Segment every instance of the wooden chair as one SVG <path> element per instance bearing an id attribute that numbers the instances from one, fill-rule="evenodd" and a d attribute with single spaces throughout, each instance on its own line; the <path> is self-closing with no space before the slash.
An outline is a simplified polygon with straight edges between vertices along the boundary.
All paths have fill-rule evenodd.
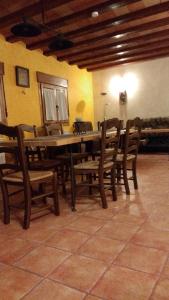
<path id="1" fill-rule="evenodd" d="M 63 161 L 62 161 L 55 159 L 48 159 L 46 149 L 43 147 L 34 147 L 28 148 L 27 146 L 26 153 L 28 161 L 28 165 L 30 170 L 35 170 L 44 171 L 49 170 L 54 171 L 57 173 L 58 177 L 58 183 L 59 181 L 62 186 L 63 192 L 65 195 L 66 191 L 65 181 L 64 170 L 64 166 Z M 28 132 L 32 133 L 36 138 L 37 134 L 37 130 L 35 125 L 31 126 L 24 124 L 22 124 L 20 125 L 23 131 L 24 132 Z"/>
<path id="2" fill-rule="evenodd" d="M 70 157 L 67 147 L 63 146 L 57 149 L 54 147 L 48 147 L 48 153 L 49 157 L 53 158 L 55 157 L 65 162 L 65 165 L 69 165 L 69 161 Z M 64 134 L 62 123 L 60 122 L 61 123 L 57 123 L 45 126 L 47 135 L 60 135 Z M 80 161 L 84 159 L 87 160 L 88 156 L 88 153 L 84 153 L 80 152 L 79 147 L 78 148 L 77 152 L 74 152 L 74 148 L 73 150 L 72 157 L 75 162 Z"/>
<path id="3" fill-rule="evenodd" d="M 119 142 L 121 125 L 120 121 L 116 118 L 113 119 L 107 120 L 101 123 L 101 149 L 100 156 L 95 160 L 85 162 L 74 166 L 75 178 L 75 188 L 78 186 L 86 186 L 86 184 L 90 188 L 95 186 L 95 187 L 99 188 L 102 204 L 102 208 L 107 208 L 107 204 L 105 192 L 105 187 L 113 189 L 112 190 L 113 201 L 117 200 L 115 185 L 115 165 Z M 84 182 L 76 183 L 76 175 L 80 175 L 87 175 L 88 181 Z M 108 171 L 110 175 L 110 183 L 108 186 L 104 182 L 105 175 Z M 116 130 L 112 133 L 110 133 L 110 129 Z M 96 182 L 95 178 L 98 178 L 98 182 Z"/>
<path id="4" fill-rule="evenodd" d="M 140 140 L 141 128 L 141 122 L 140 118 L 136 118 L 132 120 L 128 120 L 126 124 L 126 133 L 124 137 L 124 142 L 122 142 L 122 151 L 117 156 L 117 180 L 118 184 L 122 184 L 120 179 L 123 179 L 125 188 L 126 194 L 130 195 L 130 192 L 128 180 L 133 180 L 135 189 L 138 189 L 137 176 L 136 171 L 137 157 Z M 128 171 L 132 171 L 132 176 L 128 178 Z"/>
<path id="5" fill-rule="evenodd" d="M 10 223 L 10 210 L 9 197 L 17 192 L 12 193 L 8 193 L 8 186 L 19 186 L 23 188 L 16 192 L 24 191 L 24 217 L 23 228 L 25 229 L 29 228 L 30 224 L 31 212 L 31 207 L 32 203 L 36 203 L 40 199 L 44 200 L 47 197 L 53 197 L 53 201 L 54 211 L 55 215 L 59 215 L 59 207 L 57 187 L 57 176 L 55 172 L 49 171 L 29 171 L 27 161 L 22 126 L 18 126 L 14 127 L 7 126 L 1 123 L 0 126 L 0 134 L 5 136 L 10 137 L 16 140 L 16 147 L 0 147 L 0 153 L 13 153 L 14 159 L 4 164 L 0 164 L 0 183 L 2 192 L 4 212 L 4 223 L 6 224 Z M 34 184 L 41 185 L 42 189 L 40 194 L 33 195 L 33 188 Z M 52 191 L 45 191 L 44 187 L 48 183 L 52 184 Z M 44 206 L 42 210 L 52 207 L 50 206 Z"/>
<path id="6" fill-rule="evenodd" d="M 48 124 L 45 125 L 46 135 L 60 135 L 64 133 L 63 131 L 63 127 L 61 122 L 53 124 L 48 125 Z"/>

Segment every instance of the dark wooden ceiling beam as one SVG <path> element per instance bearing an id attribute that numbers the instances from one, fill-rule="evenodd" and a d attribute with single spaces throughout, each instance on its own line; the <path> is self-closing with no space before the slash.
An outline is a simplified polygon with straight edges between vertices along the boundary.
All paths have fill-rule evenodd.
<path id="1" fill-rule="evenodd" d="M 93 4 L 91 3 L 90 7 L 89 7 L 85 9 L 82 7 L 83 8 L 79 8 L 78 12 L 68 15 L 62 17 L 57 20 L 57 19 L 47 23 L 48 26 L 50 27 L 54 27 L 55 29 L 59 29 L 59 28 L 64 26 L 67 25 L 71 26 L 71 22 L 72 23 L 80 21 L 79 22 L 84 18 L 87 17 L 87 18 L 91 17 L 91 13 L 96 10 L 98 11 L 101 10 L 101 14 L 102 13 L 107 10 L 110 10 L 110 5 L 111 7 L 111 9 L 115 9 L 119 7 L 141 1 L 142 0 L 118 0 L 114 1 L 110 0 L 105 1 L 104 3 L 95 4 L 93 1 Z"/>
<path id="2" fill-rule="evenodd" d="M 162 58 L 168 56 L 169 56 L 169 50 L 164 53 L 160 53 L 153 55 L 151 55 L 151 54 L 140 57 L 136 57 L 132 59 L 126 60 L 125 62 L 123 61 L 119 61 L 112 63 L 104 64 L 95 66 L 95 67 L 88 68 L 87 70 L 90 71 L 96 71 L 109 68 L 111 67 L 115 67 L 121 65 L 127 64 L 135 62 L 139 62 L 143 61 L 156 59 L 158 58 Z"/>
<path id="3" fill-rule="evenodd" d="M 169 18 L 164 18 L 165 22 L 160 22 L 164 20 L 155 21 L 133 27 L 131 28 L 136 28 L 137 33 L 139 31 L 141 31 L 147 29 L 149 30 L 150 29 L 158 27 L 157 23 L 159 26 L 164 25 L 169 25 Z M 88 53 L 80 55 L 79 54 L 77 58 L 70 58 L 69 61 L 70 64 L 75 64 L 81 61 L 84 61 L 89 59 L 93 57 L 98 57 L 103 54 L 103 49 L 99 49 L 97 55 L 97 51 L 90 53 Z M 119 49 L 114 49 L 114 51 L 113 51 L 113 47 L 109 47 L 111 48 L 105 50 L 108 50 L 104 52 L 104 53 L 108 52 L 107 53 L 112 51 L 112 53 L 114 52 L 115 53 L 119 51 Z M 131 46 L 127 47 L 121 49 L 128 50 L 132 50 L 132 48 L 135 49 Z M 129 33 L 131 31 L 130 28 L 128 29 Z M 151 23 L 153 25 L 154 23 L 154 26 L 151 27 Z M 148 27 L 148 24 L 150 23 L 150 27 Z M 61 58 L 60 60 L 62 60 Z M 145 25 L 147 26 L 144 26 Z M 144 47 L 144 44 L 143 45 Z"/>
<path id="4" fill-rule="evenodd" d="M 42 8 L 41 1 L 38 2 L 29 6 L 27 6 L 17 11 L 7 15 L 0 18 L 0 28 L 2 29 L 9 26 L 13 25 L 15 23 L 19 22 L 24 16 L 27 17 L 32 17 L 42 12 Z M 49 1 L 45 1 L 44 3 L 46 12 L 47 11 L 51 9 L 52 9 L 70 2 L 70 0 L 51 0 Z"/>
<path id="5" fill-rule="evenodd" d="M 147 7 L 133 12 L 118 16 L 118 17 L 108 19 L 108 20 L 101 21 L 97 23 L 97 28 L 95 24 L 91 24 L 84 27 L 80 28 L 76 30 L 71 31 L 71 27 L 69 32 L 65 33 L 66 36 L 69 36 L 69 38 L 74 37 L 80 36 L 84 34 L 88 34 L 93 32 L 94 31 L 96 32 L 102 29 L 105 29 L 112 26 L 113 25 L 117 25 L 128 22 L 132 21 L 151 16 L 168 11 L 169 9 L 169 1 L 166 2 Z"/>
<path id="6" fill-rule="evenodd" d="M 169 17 L 161 19 L 154 21 L 153 21 L 139 25 L 132 26 L 124 29 L 118 30 L 116 30 L 113 26 L 112 29 L 113 31 L 109 33 L 102 34 L 96 38 L 90 37 L 91 38 L 87 38 L 87 34 L 83 36 L 84 40 L 79 42 L 75 43 L 76 46 L 82 46 L 86 44 L 86 39 L 88 44 L 88 45 L 96 42 L 101 41 L 106 38 L 112 38 L 116 35 L 122 35 L 127 34 L 133 32 L 139 32 L 154 29 L 158 27 L 169 25 Z M 100 32 L 96 33 L 99 34 L 99 33 Z"/>
<path id="7" fill-rule="evenodd" d="M 167 30 L 163 30 L 147 34 L 135 37 L 123 39 L 119 40 L 116 42 L 109 41 L 104 44 L 96 45 L 98 46 L 93 45 L 92 47 L 87 47 L 86 45 L 86 49 L 80 49 L 78 48 L 76 52 L 72 52 L 71 54 L 71 50 L 67 51 L 67 54 L 62 56 L 62 55 L 57 54 L 57 56 L 60 61 L 65 60 L 69 60 L 70 56 L 72 58 L 82 54 L 90 53 L 93 51 L 101 49 L 106 49 L 109 47 L 114 47 L 119 45 L 129 45 L 127 44 L 143 41 L 147 42 L 146 41 L 151 39 L 155 39 L 159 37 L 169 36 L 169 29 L 165 29 Z"/>
<path id="8" fill-rule="evenodd" d="M 98 4 L 96 4 L 96 2 L 91 3 L 89 7 L 89 3 L 86 4 L 88 8 L 84 9 L 84 7 L 79 7 L 78 12 L 74 13 L 67 14 L 63 17 L 59 17 L 52 21 L 46 23 L 46 26 L 50 27 L 53 30 L 60 30 L 60 27 L 62 27 L 69 24 L 71 27 L 71 23 L 77 22 L 82 20 L 82 18 L 89 17 L 90 17 L 91 14 L 93 10 L 97 10 L 102 9 L 103 12 L 107 8 L 111 9 L 110 8 L 110 6 L 115 8 L 129 4 L 141 1 L 141 0 L 119 0 L 114 1 L 110 0 L 103 0 L 103 2 Z M 13 35 L 11 35 L 7 37 L 7 41 L 12 42 L 16 42 L 19 38 Z M 53 38 L 47 38 L 49 39 L 44 39 L 44 45 L 48 44 L 51 40 Z M 32 50 L 42 46 L 40 43 L 40 46 L 31 48 L 29 45 L 28 48 Z"/>
<path id="9" fill-rule="evenodd" d="M 122 49 L 110 49 L 103 53 L 100 52 L 99 54 L 94 53 L 92 57 L 84 59 L 74 61 L 73 63 L 69 61 L 70 66 L 71 65 L 74 64 L 78 64 L 78 66 L 84 66 L 91 62 L 98 61 L 99 59 L 103 60 L 106 57 L 113 55 L 118 55 L 119 52 L 123 52 L 125 54 L 133 52 L 137 52 L 148 49 L 155 49 L 166 46 L 166 45 L 169 46 L 169 38 L 167 39 L 163 37 L 162 38 L 157 40 L 153 42 L 150 41 L 146 43 L 144 42 L 138 44 L 133 46 L 126 47 Z"/>
<path id="10" fill-rule="evenodd" d="M 158 47 L 154 48 L 143 49 L 139 51 L 129 51 L 126 53 L 125 53 L 122 55 L 114 54 L 116 55 L 107 56 L 107 58 L 102 59 L 101 57 L 97 60 L 89 63 L 78 65 L 79 68 L 88 68 L 97 64 L 102 63 L 110 62 L 123 59 L 127 59 L 132 58 L 136 56 L 142 56 L 148 54 L 152 54 L 152 56 L 155 52 L 155 54 L 158 52 L 164 52 L 169 51 L 169 40 L 167 45 L 167 42 L 166 45 L 162 45 Z"/>
<path id="11" fill-rule="evenodd" d="M 146 17 L 148 16 L 157 14 L 161 12 L 166 12 L 166 10 L 169 10 L 169 1 L 166 2 L 161 4 L 160 4 L 152 6 L 130 13 L 106 20 L 101 22 L 96 25 L 96 24 L 89 25 L 86 27 L 81 28 L 75 31 L 69 31 L 64 33 L 66 37 L 72 39 L 76 37 L 76 32 L 81 32 L 81 34 L 88 33 L 89 33 L 89 29 L 88 31 L 86 30 L 90 27 L 91 28 L 90 33 L 93 32 L 97 32 L 98 30 L 105 29 L 107 23 L 107 27 L 109 23 L 109 27 L 115 25 L 123 23 L 129 21 L 137 20 L 137 19 Z M 33 50 L 44 46 L 51 42 L 52 38 L 47 38 L 49 39 L 42 40 L 38 42 L 28 45 L 27 48 Z M 45 52 L 45 55 L 49 55 L 54 54 L 57 52 L 55 51 L 50 50 Z M 80 48 L 81 44 L 82 43 L 77 43 L 77 47 L 79 46 Z M 114 36 L 115 35 L 119 33 L 114 32 Z M 71 30 L 71 26 L 70 25 L 70 30 Z M 86 43 L 86 38 L 85 41 Z"/>

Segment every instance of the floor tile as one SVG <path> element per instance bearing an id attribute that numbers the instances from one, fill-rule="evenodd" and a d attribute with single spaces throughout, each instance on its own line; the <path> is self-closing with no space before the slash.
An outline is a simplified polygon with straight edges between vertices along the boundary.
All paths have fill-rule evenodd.
<path id="1" fill-rule="evenodd" d="M 169 279 L 163 278 L 158 282 L 158 283 L 155 289 L 151 298 L 151 300 L 168 300 L 169 298 Z"/>
<path id="2" fill-rule="evenodd" d="M 163 251 L 151 248 L 144 247 L 131 244 L 128 244 L 125 248 L 116 259 L 114 263 L 119 265 L 122 266 L 141 271 L 149 273 L 156 273 L 161 271 L 163 267 L 167 257 L 167 253 Z"/>
<path id="3" fill-rule="evenodd" d="M 169 278 L 169 259 L 168 259 L 165 266 L 163 271 L 163 275 Z"/>
<path id="4" fill-rule="evenodd" d="M 42 242 L 50 238 L 55 232 L 56 231 L 55 228 L 51 228 L 51 226 L 46 226 L 43 222 L 41 217 L 41 225 L 39 224 L 32 224 L 32 226 L 27 230 L 23 230 L 18 233 L 18 237 L 22 239 L 31 240 L 35 241 Z"/>
<path id="5" fill-rule="evenodd" d="M 124 268 L 118 266 L 114 266 L 105 273 L 103 277 L 99 280 L 94 288 L 91 292 L 91 294 L 95 295 L 104 299 L 121 300 L 148 300 L 157 279 L 155 275 L 152 275 Z"/>
<path id="6" fill-rule="evenodd" d="M 109 222 L 102 227 L 97 233 L 99 235 L 104 237 L 108 237 L 114 239 L 125 241 L 129 240 L 136 232 L 139 228 L 140 227 L 134 224 L 126 223 L 122 223 L 114 221 L 110 222 Z"/>
<path id="7" fill-rule="evenodd" d="M 67 252 L 64 252 L 61 250 L 53 248 L 42 246 L 40 247 L 35 249 L 25 256 L 19 261 L 15 264 L 21 268 L 25 269 L 38 274 L 42 276 L 45 276 L 52 272 L 59 265 L 71 254 Z"/>
<path id="8" fill-rule="evenodd" d="M 140 225 L 144 223 L 146 219 L 145 217 L 139 217 L 131 214 L 123 213 L 119 213 L 113 217 L 113 220 L 119 222 Z"/>
<path id="9" fill-rule="evenodd" d="M 90 295 L 89 295 L 83 300 L 101 300 L 103 299 Z"/>
<path id="10" fill-rule="evenodd" d="M 79 217 L 77 220 L 69 225 L 69 229 L 72 229 L 80 231 L 91 234 L 95 233 L 95 232 L 105 224 L 105 222 L 104 220 L 96 219 L 88 217 Z"/>
<path id="11" fill-rule="evenodd" d="M 46 245 L 58 248 L 68 251 L 75 252 L 89 237 L 89 235 L 85 233 L 73 230 L 65 229 L 64 229 L 55 233 L 55 235 L 50 239 L 46 241 Z"/>
<path id="12" fill-rule="evenodd" d="M 10 268 L 1 273 L 0 274 L 0 299 L 3 300 L 19 300 L 33 288 L 41 279 L 40 277 L 35 275 L 13 267 L 10 267 Z"/>
<path id="13" fill-rule="evenodd" d="M 23 256 L 33 249 L 38 246 L 38 244 L 34 242 L 24 240 L 20 239 L 11 239 L 13 238 L 8 239 L 6 238 L 0 245 L 0 262 L 9 263 L 11 263 L 10 264 L 15 262 Z"/>
<path id="14" fill-rule="evenodd" d="M 102 275 L 106 268 L 105 264 L 103 262 L 94 260 L 90 258 L 82 257 L 84 256 L 73 255 L 73 256 L 69 258 L 55 271 L 50 276 L 50 278 L 74 288 L 76 288 L 82 291 L 89 291 L 94 285 L 101 275 Z"/>
<path id="15" fill-rule="evenodd" d="M 148 229 L 141 229 L 132 239 L 132 240 L 134 243 L 149 247 L 151 247 L 159 249 L 166 251 L 169 251 L 169 232 L 165 231 L 157 230 L 153 230 L 149 231 Z"/>
<path id="16" fill-rule="evenodd" d="M 50 280 L 47 279 L 45 280 L 28 294 L 24 299 L 25 300 L 80 300 L 84 299 L 85 294 L 81 292 L 74 289 L 70 288 L 58 283 L 54 282 Z"/>
<path id="17" fill-rule="evenodd" d="M 118 254 L 123 248 L 125 244 L 125 243 L 121 241 L 115 240 L 110 239 L 97 236 L 94 236 L 86 242 L 79 250 L 79 254 L 93 258 L 94 258 L 105 261 L 107 263 L 111 263 L 115 258 Z"/>

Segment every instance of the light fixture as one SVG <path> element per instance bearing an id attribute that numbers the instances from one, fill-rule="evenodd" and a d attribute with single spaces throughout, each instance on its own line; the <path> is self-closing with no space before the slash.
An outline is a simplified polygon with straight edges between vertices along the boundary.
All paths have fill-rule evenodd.
<path id="1" fill-rule="evenodd" d="M 73 46 L 73 42 L 65 38 L 64 37 L 62 34 L 58 34 L 49 45 L 50 46 L 48 46 L 50 50 L 56 51 L 68 49 L 72 47 Z"/>
<path id="2" fill-rule="evenodd" d="M 27 20 L 24 16 L 23 21 L 24 22 L 14 25 L 11 29 L 11 31 L 15 36 L 20 37 L 32 37 L 37 36 L 43 32 L 53 31 L 54 32 L 57 34 L 55 38 L 53 38 L 53 39 L 49 45 L 49 49 L 55 51 L 60 50 L 64 50 L 72 47 L 73 46 L 73 42 L 65 38 L 63 34 L 56 32 L 55 29 L 50 28 L 45 22 L 45 0 L 40 0 L 42 11 L 41 9 L 42 19 L 42 23 L 39 23 L 32 19 Z"/>
<path id="3" fill-rule="evenodd" d="M 11 32 L 16 36 L 21 37 L 32 37 L 37 36 L 41 34 L 41 30 L 40 26 L 37 25 L 27 21 L 26 19 L 23 19 L 23 22 L 15 25 L 11 28 Z"/>
<path id="4" fill-rule="evenodd" d="M 119 92 L 119 100 L 120 104 L 126 104 L 127 100 L 127 94 L 126 90 Z"/>
<path id="5" fill-rule="evenodd" d="M 91 13 L 91 17 L 94 18 L 98 17 L 99 16 L 99 12 L 98 11 L 94 11 Z"/>

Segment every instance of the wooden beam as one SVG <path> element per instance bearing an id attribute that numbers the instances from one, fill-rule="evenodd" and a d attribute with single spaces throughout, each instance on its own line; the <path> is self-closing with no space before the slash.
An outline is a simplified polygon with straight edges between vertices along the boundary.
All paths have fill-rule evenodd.
<path id="1" fill-rule="evenodd" d="M 62 56 L 57 54 L 57 56 L 60 61 L 64 60 L 68 60 L 71 57 L 76 57 L 79 55 L 89 53 L 92 51 L 98 50 L 101 49 L 106 49 L 109 47 L 114 47 L 119 45 L 127 45 L 130 43 L 135 43 L 152 39 L 157 39 L 155 38 L 167 36 L 169 35 L 169 29 L 165 29 L 167 30 L 163 30 L 155 32 L 140 36 L 118 40 L 119 41 L 115 42 L 104 40 L 108 43 L 102 44 L 104 43 L 95 46 L 94 44 L 92 47 L 86 46 L 86 49 L 79 49 L 78 47 L 77 51 L 71 53 L 71 52 L 70 48 L 69 51 L 65 51 L 66 54 L 62 55 Z"/>
<path id="2" fill-rule="evenodd" d="M 135 2 L 139 2 L 142 0 L 118 0 L 114 1 L 110 0 L 105 1 L 104 3 L 95 4 L 95 2 L 92 3 L 92 0 L 89 8 L 88 6 L 85 10 L 84 7 L 79 8 L 78 12 L 68 15 L 62 17 L 47 23 L 47 26 L 52 27 L 56 28 L 54 29 L 59 29 L 59 28 L 64 26 L 67 25 L 71 26 L 72 24 L 70 23 L 78 22 L 79 20 L 79 22 L 84 18 L 86 17 L 87 18 L 91 17 L 91 13 L 96 10 L 97 11 L 101 10 L 101 13 L 105 12 L 106 10 L 110 10 L 110 5 L 112 10 L 122 6 L 135 3 Z"/>
<path id="3" fill-rule="evenodd" d="M 90 17 L 92 11 L 101 9 L 103 11 L 107 7 L 109 8 L 110 6 L 115 8 L 129 4 L 130 4 L 141 1 L 142 0 L 123 0 L 117 1 L 107 0 L 109 1 L 105 1 L 105 3 L 97 4 L 97 6 L 94 2 L 93 5 L 88 8 L 84 9 L 82 6 L 82 8 L 78 10 L 78 12 L 71 14 L 67 16 L 67 15 L 56 20 L 51 21 L 46 24 L 47 26 L 52 28 L 56 30 L 57 29 L 59 29 L 68 23 L 71 29 L 71 25 L 75 22 L 81 21 L 81 19 L 87 15 Z M 43 47 L 47 45 L 52 41 L 54 37 L 51 37 L 47 38 L 46 40 L 46 38 L 31 44 L 28 44 L 27 47 L 28 49 L 32 50 Z M 11 37 L 7 37 L 7 40 L 11 42 L 16 41 L 16 38 L 13 36 L 9 36 Z M 71 21 L 72 23 L 72 24 L 70 23 Z M 67 33 L 64 34 L 67 35 Z"/>
<path id="4" fill-rule="evenodd" d="M 135 62 L 139 62 L 143 61 L 143 62 L 147 60 L 151 60 L 159 58 L 163 58 L 164 57 L 169 56 L 169 49 L 168 52 L 159 54 L 152 55 L 148 55 L 140 57 L 141 58 L 137 57 L 137 58 L 135 57 L 134 59 L 130 59 L 125 61 L 118 61 L 114 63 L 112 63 L 100 65 L 90 68 L 86 69 L 89 71 L 97 71 L 102 69 L 106 69 L 111 67 L 115 67 L 121 65 L 127 64 Z"/>
<path id="5" fill-rule="evenodd" d="M 110 51 L 106 53 L 96 55 L 96 54 L 91 58 L 85 59 L 80 61 L 76 61 L 75 64 L 78 64 L 79 67 L 85 67 L 91 63 L 93 63 L 100 60 L 102 61 L 107 57 L 115 56 L 120 58 L 125 57 L 126 54 L 134 53 L 138 53 L 142 51 L 157 49 L 163 47 L 169 47 L 169 37 L 166 41 L 166 38 L 161 39 L 157 41 L 153 42 L 144 43 L 144 41 L 141 45 L 140 43 L 134 46 L 123 48 L 125 49 L 114 49 L 111 53 Z M 122 51 L 123 55 L 119 55 L 118 53 Z M 69 62 L 69 64 L 73 64 L 71 63 Z"/>
<path id="6" fill-rule="evenodd" d="M 85 33 L 88 34 L 92 32 L 97 32 L 97 30 L 106 29 L 108 25 L 109 27 L 115 25 L 123 23 L 129 21 L 138 20 L 136 19 L 142 18 L 161 13 L 162 12 L 166 12 L 166 10 L 169 10 L 169 1 L 167 1 L 167 2 L 152 6 L 127 14 L 114 18 L 113 19 L 104 21 L 100 24 L 92 24 L 92 25 L 87 26 L 92 28 L 91 29 L 86 31 L 87 30 L 83 30 L 87 27 L 78 29 L 78 33 L 83 34 Z M 75 33 L 75 31 L 67 33 L 64 35 L 70 38 L 74 38 L 78 35 L 76 35 L 77 29 Z M 76 43 L 72 50 L 76 48 L 76 47 L 80 47 L 88 42 L 86 38 L 84 42 L 82 42 Z M 49 50 L 44 52 L 44 54 L 48 56 L 49 55 L 56 54 L 57 56 L 57 52 L 53 50 Z M 114 35 L 127 33 L 129 31 L 125 30 L 124 30 L 119 32 L 114 32 Z M 90 42 L 93 43 L 91 40 L 87 46 L 90 45 Z M 146 29 L 148 29 L 147 26 Z M 69 53 L 71 53 L 70 50 Z M 41 45 L 42 47 L 42 42 Z"/>
<path id="7" fill-rule="evenodd" d="M 158 27 L 169 25 L 169 17 L 168 17 L 166 18 L 165 18 L 149 22 L 141 24 L 141 25 L 132 26 L 124 29 L 116 30 L 113 26 L 112 28 L 112 32 L 107 33 L 103 34 L 103 33 L 99 36 L 96 38 L 91 37 L 89 39 L 85 33 L 83 36 L 84 40 L 79 42 L 75 43 L 76 46 L 82 46 L 86 44 L 86 39 L 89 46 L 90 42 L 92 44 L 96 42 L 101 41 L 106 38 L 112 38 L 116 35 L 121 35 L 128 34 L 132 32 L 141 32 L 141 31 L 154 29 Z M 96 33 L 99 34 L 99 33 L 100 32 Z"/>
<path id="8" fill-rule="evenodd" d="M 152 54 L 152 55 L 157 53 L 169 51 L 169 41 L 168 39 L 168 44 L 164 45 L 166 46 L 160 45 L 159 46 L 159 47 L 145 49 L 141 51 L 129 51 L 126 53 L 125 53 L 122 55 L 115 54 L 115 55 L 108 56 L 105 58 L 99 57 L 101 58 L 95 61 L 94 59 L 93 62 L 83 64 L 79 65 L 78 63 L 78 65 L 79 68 L 89 68 L 97 64 L 102 63 L 110 62 L 110 63 L 117 60 L 123 60 L 139 56 L 143 56 L 147 54 Z"/>
<path id="9" fill-rule="evenodd" d="M 164 36 L 160 37 L 157 37 L 156 41 L 151 41 L 151 40 L 146 43 L 144 42 L 146 41 L 140 41 L 142 42 L 135 44 L 137 45 L 125 46 L 125 45 L 119 48 L 111 47 L 107 49 L 100 49 L 96 51 L 89 52 L 88 54 L 82 55 L 72 59 L 70 58 L 68 61 L 70 65 L 81 63 L 85 62 L 91 59 L 95 59 L 101 57 L 99 56 L 103 57 L 109 54 L 114 54 L 120 52 L 128 51 L 132 50 L 136 50 L 139 48 L 143 48 L 154 45 L 155 47 L 159 45 L 159 42 L 163 42 L 167 41 L 166 36 L 162 37 Z"/>
<path id="10" fill-rule="evenodd" d="M 0 27 L 1 29 L 12 25 L 15 23 L 19 22 L 24 16 L 27 17 L 32 17 L 42 12 L 42 8 L 41 1 L 38 2 L 29 6 L 27 6 L 17 11 L 7 15 L 0 18 Z M 44 1 L 45 9 L 45 11 L 52 9 L 70 2 L 70 0 L 51 0 L 49 1 Z M 28 2 L 29 4 L 29 1 Z"/>
<path id="11" fill-rule="evenodd" d="M 71 36 L 75 38 L 75 37 L 83 35 L 84 33 L 87 34 L 98 31 L 98 30 L 105 29 L 112 26 L 113 25 L 117 25 L 128 22 L 132 21 L 151 16 L 161 13 L 166 12 L 169 10 L 169 1 L 162 3 L 151 6 L 129 13 L 122 15 L 119 16 L 114 18 L 110 17 L 110 19 L 98 22 L 96 27 L 96 24 L 91 24 L 83 27 L 76 30 L 71 31 L 71 27 L 69 32 L 65 33 L 66 36 L 70 36 L 68 37 L 71 38 Z"/>
<path id="12" fill-rule="evenodd" d="M 87 5 L 87 8 L 85 10 L 84 7 L 79 7 L 79 8 L 78 12 L 69 14 L 62 17 L 59 17 L 52 21 L 46 23 L 46 26 L 52 29 L 55 35 L 54 30 L 60 30 L 60 27 L 62 27 L 68 24 L 71 25 L 70 22 L 74 23 L 75 22 L 81 21 L 82 18 L 89 17 L 92 11 L 102 9 L 102 12 L 107 8 L 111 9 L 110 8 L 110 4 L 112 8 L 113 7 L 118 7 L 129 4 L 137 2 L 142 0 L 122 0 L 116 1 L 118 0 L 112 2 L 112 0 L 102 0 L 105 1 L 96 5 L 94 2 L 89 3 L 85 4 Z M 13 35 L 6 37 L 6 39 L 10 42 L 16 42 L 19 38 Z M 44 39 L 44 45 L 45 45 L 52 41 L 52 38 L 47 38 L 49 39 Z M 35 47 L 31 48 L 27 47 L 32 50 L 42 46 Z M 90 3 L 90 7 L 89 5 Z"/>

